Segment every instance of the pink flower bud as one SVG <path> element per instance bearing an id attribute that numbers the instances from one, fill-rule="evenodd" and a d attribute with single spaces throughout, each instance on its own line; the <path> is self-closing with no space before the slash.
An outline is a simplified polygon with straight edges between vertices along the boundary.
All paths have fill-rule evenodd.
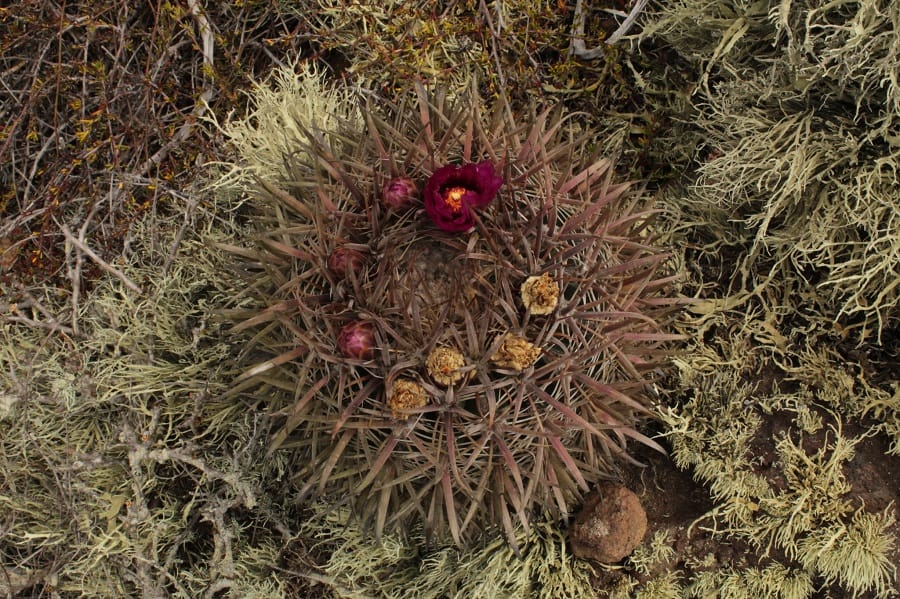
<path id="1" fill-rule="evenodd" d="M 354 321 L 342 327 L 337 340 L 339 350 L 342 355 L 348 358 L 367 360 L 371 359 L 374 355 L 375 346 L 374 331 L 374 327 L 371 322 L 363 321 Z"/>
<path id="2" fill-rule="evenodd" d="M 365 265 L 365 256 L 362 252 L 346 247 L 338 247 L 328 258 L 328 269 L 337 276 L 343 278 L 348 277 L 350 272 L 357 274 L 361 272 Z"/>
<path id="3" fill-rule="evenodd" d="M 382 204 L 390 210 L 400 210 L 410 206 L 419 200 L 419 190 L 417 185 L 412 179 L 405 177 L 400 177 L 389 180 L 384 186 L 382 196 Z"/>

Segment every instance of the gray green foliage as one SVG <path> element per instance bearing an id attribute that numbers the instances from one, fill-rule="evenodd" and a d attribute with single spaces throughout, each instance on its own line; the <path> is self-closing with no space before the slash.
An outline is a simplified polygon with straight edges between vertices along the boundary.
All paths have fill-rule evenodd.
<path id="1" fill-rule="evenodd" d="M 43 586 L 67 596 L 102 597 L 204 597 L 220 590 L 233 597 L 280 596 L 286 585 L 269 575 L 284 541 L 276 532 L 279 511 L 261 485 L 284 471 L 278 459 L 263 460 L 265 430 L 261 415 L 239 404 L 217 400 L 230 348 L 222 343 L 212 320 L 212 310 L 231 291 L 221 253 L 211 252 L 200 237 L 188 233 L 181 249 L 192 258 L 166 263 L 182 217 L 168 221 L 147 221 L 135 230 L 131 253 L 123 268 L 129 277 L 144 283 L 145 292 L 138 297 L 114 277 L 99 281 L 96 289 L 82 298 L 81 336 L 49 338 L 41 331 L 2 329 L 2 380 L 6 408 L 0 420 L 0 476 L 4 485 L 0 500 L 4 518 L 2 563 L 16 565 L 2 588 L 9 592 Z M 209 211 L 195 217 L 196 232 L 213 238 L 234 235 L 234 225 Z M 246 509 L 256 514 L 252 522 L 245 517 Z"/>
<path id="2" fill-rule="evenodd" d="M 518 556 L 504 539 L 498 538 L 484 545 L 463 550 L 453 547 L 424 548 L 424 539 L 419 530 L 405 541 L 389 534 L 378 543 L 356 526 L 345 511 L 333 511 L 319 504 L 315 516 L 302 526 L 303 533 L 320 537 L 329 547 L 329 559 L 322 569 L 336 597 L 400 599 L 479 599 L 532 597 L 539 599 L 591 597 L 593 593 L 590 580 L 591 568 L 586 562 L 574 560 L 567 549 L 564 535 L 557 524 L 549 522 L 534 522 L 530 533 L 518 532 L 517 540 L 520 550 Z"/>
<path id="3" fill-rule="evenodd" d="M 738 250 L 741 279 L 735 280 L 735 290 L 772 289 L 786 305 L 791 295 L 815 291 L 823 311 L 815 316 L 822 326 L 853 335 L 858 341 L 881 341 L 883 332 L 896 326 L 900 293 L 900 203 L 895 185 L 900 161 L 897 126 L 900 121 L 900 41 L 900 4 L 886 0 L 855 2 L 766 2 L 681 0 L 663 5 L 644 35 L 661 37 L 695 62 L 700 78 L 693 92 L 694 113 L 686 118 L 682 135 L 695 138 L 698 163 L 696 180 L 675 200 L 677 210 L 704 232 L 710 251 Z"/>

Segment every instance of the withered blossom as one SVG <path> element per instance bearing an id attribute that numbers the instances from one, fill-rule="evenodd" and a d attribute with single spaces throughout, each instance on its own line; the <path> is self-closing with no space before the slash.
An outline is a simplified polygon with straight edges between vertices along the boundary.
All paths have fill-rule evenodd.
<path id="1" fill-rule="evenodd" d="M 521 371 L 530 366 L 537 360 L 541 353 L 541 349 L 533 344 L 523 337 L 508 332 L 503 339 L 501 346 L 498 349 L 489 359 L 498 367 L 511 369 L 517 371 Z"/>
<path id="2" fill-rule="evenodd" d="M 521 286 L 521 297 L 524 307 L 529 310 L 533 315 L 543 315 L 550 314 L 557 307 L 560 293 L 558 284 L 552 279 L 547 272 L 539 276 L 529 276 Z"/>
<path id="3" fill-rule="evenodd" d="M 426 360 L 426 369 L 430 377 L 436 382 L 444 386 L 449 386 L 459 381 L 465 377 L 466 373 L 462 371 L 465 365 L 465 360 L 463 355 L 458 350 L 450 347 L 442 346 L 434 349 L 429 355 Z"/>
<path id="4" fill-rule="evenodd" d="M 390 408 L 394 418 L 401 418 L 405 416 L 404 412 L 422 407 L 428 403 L 426 390 L 417 382 L 409 379 L 402 378 L 394 381 L 387 400 L 388 407 Z"/>

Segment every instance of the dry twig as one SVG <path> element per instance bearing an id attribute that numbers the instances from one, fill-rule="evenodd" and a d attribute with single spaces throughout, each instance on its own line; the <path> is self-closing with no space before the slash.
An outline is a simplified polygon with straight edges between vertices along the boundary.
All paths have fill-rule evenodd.
<path id="1" fill-rule="evenodd" d="M 595 59 L 603 55 L 605 51 L 602 47 L 587 49 L 584 42 L 585 30 L 585 9 L 583 0 L 577 0 L 575 10 L 571 40 L 570 53 L 580 58 L 587 60 Z M 605 44 L 612 45 L 618 42 L 631 28 L 649 0 L 637 0 L 625 19 L 611 36 L 605 40 Z"/>
<path id="2" fill-rule="evenodd" d="M 81 239 L 75 237 L 66 225 L 54 219 L 54 221 L 64 235 L 67 241 L 73 245 L 94 261 L 100 267 L 107 272 L 115 276 L 125 284 L 131 290 L 139 294 L 143 293 L 142 289 L 132 281 L 123 273 L 110 265 L 99 256 Z"/>

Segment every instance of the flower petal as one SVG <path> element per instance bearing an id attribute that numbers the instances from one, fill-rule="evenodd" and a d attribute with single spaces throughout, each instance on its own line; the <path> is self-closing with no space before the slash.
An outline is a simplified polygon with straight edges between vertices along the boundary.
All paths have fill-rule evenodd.
<path id="1" fill-rule="evenodd" d="M 492 201 L 504 180 L 496 174 L 493 164 L 489 160 L 476 164 L 471 163 L 461 166 L 447 165 L 436 170 L 426 183 L 424 193 L 424 203 L 427 214 L 437 227 L 447 232 L 460 232 L 468 230 L 474 226 L 474 210 L 484 208 Z"/>
<path id="2" fill-rule="evenodd" d="M 477 187 L 479 202 L 471 205 L 475 208 L 481 209 L 488 205 L 494 198 L 504 182 L 502 178 L 496 174 L 494 165 L 489 161 L 483 161 L 472 166 L 475 172 L 475 178 L 477 182 Z"/>

